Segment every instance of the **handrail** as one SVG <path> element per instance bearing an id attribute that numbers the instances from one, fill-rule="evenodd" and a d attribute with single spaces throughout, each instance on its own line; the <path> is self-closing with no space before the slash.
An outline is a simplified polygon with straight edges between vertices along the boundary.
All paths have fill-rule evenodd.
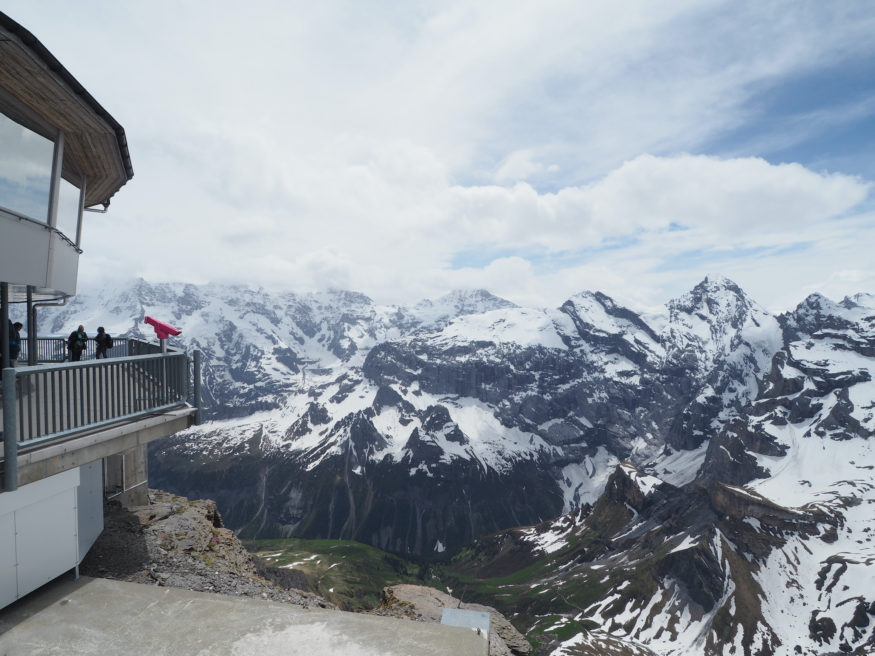
<path id="1" fill-rule="evenodd" d="M 128 420 L 176 405 L 185 405 L 189 389 L 187 354 L 180 352 L 75 362 L 41 365 L 15 369 L 17 430 L 17 440 L 20 445 L 67 437 L 110 422 Z"/>
<path id="2" fill-rule="evenodd" d="M 43 363 L 64 362 L 68 356 L 67 345 L 67 337 L 61 336 L 37 337 L 37 362 Z M 136 355 L 161 353 L 161 346 L 134 338 L 116 337 L 112 348 L 108 349 L 107 355 L 112 358 Z M 89 360 L 96 355 L 97 344 L 94 337 L 89 337 L 82 355 L 82 360 Z M 29 361 L 29 341 L 23 338 L 21 348 L 20 361 Z M 173 347 L 169 347 L 170 351 L 177 352 Z"/>

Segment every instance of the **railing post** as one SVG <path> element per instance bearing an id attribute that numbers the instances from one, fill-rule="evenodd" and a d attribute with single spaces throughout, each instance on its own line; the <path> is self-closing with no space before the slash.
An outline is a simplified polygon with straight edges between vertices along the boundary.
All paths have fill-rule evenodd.
<path id="1" fill-rule="evenodd" d="M 201 412 L 202 408 L 201 395 L 201 378 L 202 352 L 199 350 L 194 350 L 194 357 L 193 390 L 195 408 L 196 409 L 194 422 L 196 426 L 201 424 Z"/>
<path id="2" fill-rule="evenodd" d="M 4 488 L 7 493 L 18 489 L 18 471 L 17 462 L 18 450 L 16 380 L 16 370 L 10 367 L 2 370 L 3 408 L 4 467 Z"/>
<path id="3" fill-rule="evenodd" d="M 9 351 L 9 341 L 10 337 L 9 330 L 9 290 L 7 281 L 0 283 L 0 368 L 6 368 L 10 366 Z"/>
<path id="4" fill-rule="evenodd" d="M 33 294 L 34 286 L 28 284 L 27 289 L 27 321 L 28 343 L 28 365 L 34 366 L 38 363 L 37 354 L 37 338 L 36 315 L 36 309 L 33 305 Z"/>

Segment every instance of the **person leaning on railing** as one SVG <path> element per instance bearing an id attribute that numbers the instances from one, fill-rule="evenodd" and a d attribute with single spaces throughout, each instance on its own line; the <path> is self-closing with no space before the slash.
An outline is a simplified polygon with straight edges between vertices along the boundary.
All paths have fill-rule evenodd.
<path id="1" fill-rule="evenodd" d="M 86 347 L 88 338 L 83 325 L 80 325 L 77 330 L 73 331 L 68 338 L 68 349 L 70 353 L 70 361 L 81 361 L 81 356 Z"/>
<path id="2" fill-rule="evenodd" d="M 95 337 L 95 341 L 97 346 L 95 355 L 96 359 L 108 357 L 107 350 L 113 346 L 113 341 L 110 335 L 106 333 L 103 326 L 97 328 L 97 334 Z"/>

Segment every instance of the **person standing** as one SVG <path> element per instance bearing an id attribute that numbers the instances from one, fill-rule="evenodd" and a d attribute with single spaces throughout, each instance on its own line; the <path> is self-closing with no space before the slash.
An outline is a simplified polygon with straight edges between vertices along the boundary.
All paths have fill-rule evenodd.
<path id="1" fill-rule="evenodd" d="M 81 325 L 71 333 L 68 339 L 68 349 L 70 353 L 70 357 L 71 361 L 80 361 L 82 353 L 86 347 L 88 338 L 83 325 Z"/>
<path id="2" fill-rule="evenodd" d="M 21 351 L 21 340 L 20 331 L 23 326 L 22 322 L 15 322 L 12 326 L 9 337 L 9 348 L 10 366 L 15 367 Z"/>
<path id="3" fill-rule="evenodd" d="M 102 357 L 107 359 L 107 350 L 113 346 L 113 342 L 111 337 L 105 330 L 103 326 L 97 328 L 97 335 L 95 336 L 95 340 L 97 347 L 95 357 L 98 359 Z"/>

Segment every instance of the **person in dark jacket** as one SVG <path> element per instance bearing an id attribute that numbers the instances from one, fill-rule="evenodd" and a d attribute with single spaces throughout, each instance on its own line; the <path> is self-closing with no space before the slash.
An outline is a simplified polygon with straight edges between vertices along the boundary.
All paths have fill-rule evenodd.
<path id="1" fill-rule="evenodd" d="M 70 353 L 70 357 L 71 361 L 80 361 L 82 353 L 86 347 L 88 338 L 83 325 L 80 325 L 77 330 L 73 331 L 68 338 L 68 349 Z"/>
<path id="2" fill-rule="evenodd" d="M 96 358 L 108 358 L 107 350 L 112 347 L 113 343 L 110 335 L 106 333 L 103 326 L 97 328 L 97 334 L 95 337 L 95 341 L 97 346 L 96 351 Z"/>
<path id="3" fill-rule="evenodd" d="M 15 367 L 21 351 L 21 340 L 20 331 L 24 324 L 16 321 L 12 326 L 9 336 L 9 348 L 10 366 Z"/>

